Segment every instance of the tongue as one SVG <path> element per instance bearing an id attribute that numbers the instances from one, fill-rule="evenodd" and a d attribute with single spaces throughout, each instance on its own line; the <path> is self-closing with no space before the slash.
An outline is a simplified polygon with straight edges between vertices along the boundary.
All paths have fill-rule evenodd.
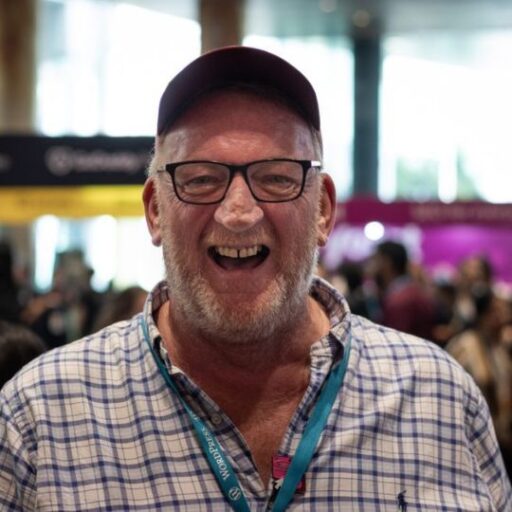
<path id="1" fill-rule="evenodd" d="M 216 261 L 223 269 L 227 270 L 250 269 L 254 268 L 260 264 L 263 258 L 259 255 L 243 258 L 233 258 L 222 256 L 217 254 L 215 258 Z"/>

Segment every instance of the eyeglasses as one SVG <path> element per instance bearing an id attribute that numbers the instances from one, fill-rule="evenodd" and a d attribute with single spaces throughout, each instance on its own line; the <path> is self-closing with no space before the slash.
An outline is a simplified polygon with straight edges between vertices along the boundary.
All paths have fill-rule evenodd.
<path id="1" fill-rule="evenodd" d="M 250 162 L 243 165 L 233 165 L 209 161 L 189 161 L 169 163 L 156 171 L 169 173 L 172 179 L 174 189 L 177 197 L 185 203 L 205 205 L 218 203 L 223 200 L 236 172 L 241 173 L 253 197 L 258 201 L 275 203 L 291 201 L 298 198 L 303 192 L 307 174 L 310 169 L 321 170 L 321 162 L 309 160 L 279 159 L 268 159 Z"/>

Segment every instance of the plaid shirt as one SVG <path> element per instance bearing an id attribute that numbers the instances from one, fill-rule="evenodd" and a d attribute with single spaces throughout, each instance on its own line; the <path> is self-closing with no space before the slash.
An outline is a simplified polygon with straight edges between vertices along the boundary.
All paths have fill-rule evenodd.
<path id="1" fill-rule="evenodd" d="M 307 419 L 334 359 L 340 355 L 348 333 L 352 333 L 352 351 L 342 391 L 335 403 L 306 475 L 306 493 L 295 495 L 289 510 L 339 511 L 512 511 L 512 496 L 485 402 L 471 378 L 446 354 L 432 344 L 380 326 L 350 314 L 344 300 L 325 283 L 316 279 L 311 294 L 324 305 L 331 318 L 332 331 L 311 347 L 311 381 L 283 439 L 280 452 L 293 456 Z M 152 511 L 161 510 L 210 511 L 229 510 L 198 443 L 192 425 L 182 406 L 166 385 L 144 340 L 138 315 L 131 320 L 115 324 L 94 335 L 48 353 L 26 366 L 0 393 L 0 511 Z M 263 487 L 246 443 L 228 417 L 184 373 L 171 365 L 159 342 L 160 338 L 151 314 L 167 299 L 167 286 L 160 284 L 148 299 L 143 313 L 155 344 L 190 406 L 208 425 L 228 455 L 252 511 L 266 511 L 272 492 L 272 482 Z"/>

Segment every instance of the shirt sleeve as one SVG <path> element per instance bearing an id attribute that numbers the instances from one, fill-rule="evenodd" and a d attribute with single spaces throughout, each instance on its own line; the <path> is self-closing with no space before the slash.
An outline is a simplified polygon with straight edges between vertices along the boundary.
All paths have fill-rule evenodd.
<path id="1" fill-rule="evenodd" d="M 23 416 L 22 408 L 19 401 L 13 393 L 7 393 L 7 387 L 10 391 L 14 388 L 9 383 L 0 394 L 0 510 L 27 512 L 35 510 L 36 496 L 35 482 L 36 470 L 30 459 L 29 446 L 35 445 L 21 433 L 27 429 L 20 428 L 20 421 Z"/>
<path id="2" fill-rule="evenodd" d="M 467 437 L 480 474 L 487 486 L 492 503 L 498 512 L 512 512 L 512 494 L 511 485 L 505 469 L 503 459 L 498 444 L 492 422 L 488 406 L 480 392 L 471 379 L 472 389 L 470 401 L 471 405 L 467 410 Z"/>

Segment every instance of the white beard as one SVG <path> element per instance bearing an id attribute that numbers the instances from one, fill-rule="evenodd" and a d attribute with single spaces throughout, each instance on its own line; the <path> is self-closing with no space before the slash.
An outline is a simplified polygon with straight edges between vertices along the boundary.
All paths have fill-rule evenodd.
<path id="1" fill-rule="evenodd" d="M 257 299 L 250 302 L 237 302 L 236 308 L 227 305 L 211 286 L 199 268 L 189 268 L 190 264 L 171 236 L 167 226 L 162 230 L 165 234 L 162 240 L 167 279 L 170 290 L 172 316 L 183 319 L 196 332 L 205 338 L 235 345 L 251 344 L 256 341 L 270 340 L 274 336 L 282 334 L 304 314 L 313 273 L 317 260 L 316 230 L 314 223 L 305 235 L 307 239 L 297 243 L 295 247 L 290 248 L 291 260 Z"/>

